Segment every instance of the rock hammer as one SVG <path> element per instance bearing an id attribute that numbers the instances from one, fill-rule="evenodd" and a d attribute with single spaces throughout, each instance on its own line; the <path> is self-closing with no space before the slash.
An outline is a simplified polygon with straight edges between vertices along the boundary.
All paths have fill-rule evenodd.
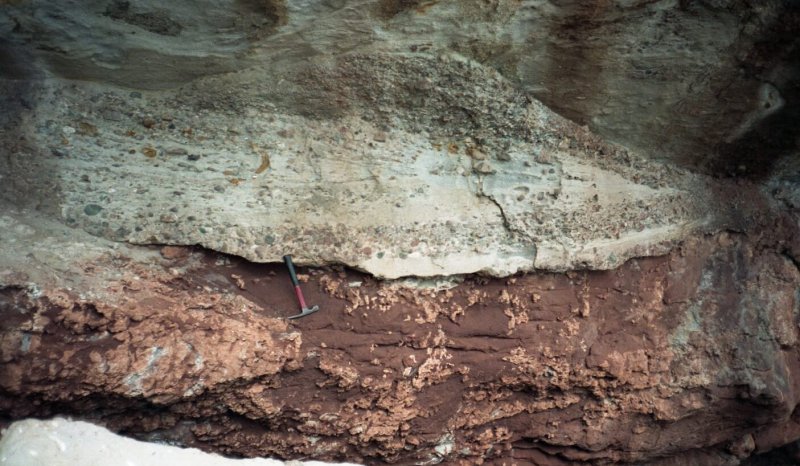
<path id="1" fill-rule="evenodd" d="M 295 293 L 299 302 L 301 309 L 301 313 L 299 314 L 288 317 L 288 319 L 297 319 L 314 313 L 319 310 L 319 306 L 316 305 L 311 308 L 307 307 L 290 255 L 285 255 L 283 259 L 288 269 Z"/>

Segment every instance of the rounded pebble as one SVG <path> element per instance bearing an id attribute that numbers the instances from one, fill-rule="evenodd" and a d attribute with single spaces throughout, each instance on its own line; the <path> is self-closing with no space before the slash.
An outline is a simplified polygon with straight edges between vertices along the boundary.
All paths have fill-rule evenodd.
<path id="1" fill-rule="evenodd" d="M 84 213 L 88 216 L 94 216 L 101 212 L 103 209 L 100 205 L 94 204 L 89 204 L 84 207 Z"/>

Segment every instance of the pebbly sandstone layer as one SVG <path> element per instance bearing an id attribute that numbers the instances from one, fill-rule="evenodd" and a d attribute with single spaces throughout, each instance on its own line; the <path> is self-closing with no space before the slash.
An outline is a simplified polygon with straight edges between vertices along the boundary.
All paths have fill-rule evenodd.
<path id="1" fill-rule="evenodd" d="M 342 264 L 385 278 L 481 273 L 504 277 L 520 271 L 615 268 L 631 257 L 665 254 L 685 237 L 734 229 L 748 202 L 728 202 L 733 189 L 716 178 L 721 174 L 763 179 L 797 148 L 793 118 L 796 38 L 785 32 L 797 24 L 797 8 L 773 0 L 757 7 L 741 2 L 631 2 L 587 8 L 577 2 L 505 1 L 482 2 L 276 1 L 132 2 L 86 2 L 78 5 L 28 0 L 1 7 L 0 27 L 9 37 L 2 47 L 4 106 L 4 198 L 27 203 L 36 189 L 66 223 L 106 238 L 140 244 L 199 245 L 259 262 L 276 262 L 287 252 L 308 265 Z M 571 29 L 596 36 L 590 42 Z M 647 36 L 640 48 L 629 45 Z"/>
<path id="2" fill-rule="evenodd" d="M 250 0 L 57 2 L 0 0 L 0 421 L 65 415 L 93 421 L 142 440 L 191 446 L 231 455 L 406 464 L 772 464 L 760 453 L 797 447 L 800 216 L 798 7 L 792 2 L 730 0 L 589 2 L 561 1 Z M 295 323 L 296 303 L 279 258 L 293 253 L 308 297 L 323 310 Z"/>
<path id="3" fill-rule="evenodd" d="M 539 269 L 562 271 L 577 268 L 609 269 L 632 257 L 663 254 L 686 236 L 733 228 L 747 203 L 733 204 L 723 192 L 738 195 L 726 182 L 631 153 L 560 117 L 510 86 L 501 76 L 458 59 L 425 57 L 379 58 L 351 55 L 332 66 L 309 71 L 312 79 L 329 83 L 331 102 L 349 93 L 349 112 L 324 119 L 273 108 L 263 92 L 277 100 L 285 90 L 271 87 L 277 80 L 267 68 L 200 80 L 175 92 L 146 93 L 134 99 L 126 89 L 56 80 L 37 81 L 26 95 L 30 101 L 9 124 L 10 149 L 4 162 L 6 177 L 23 183 L 23 189 L 7 184 L 5 196 L 15 201 L 48 203 L 68 225 L 105 238 L 137 244 L 199 245 L 259 262 L 277 262 L 288 251 L 305 264 L 345 264 L 384 278 L 445 276 L 478 272 L 498 276 Z M 430 74 L 436 83 L 415 106 L 392 115 L 380 112 L 363 119 L 378 98 L 413 99 L 421 96 L 415 90 L 392 95 L 388 89 L 403 85 L 407 68 Z M 234 85 L 245 89 L 206 109 L 204 99 Z M 436 119 L 459 119 L 437 128 Z M 399 120 L 392 127 L 380 122 L 389 118 Z M 372 75 L 371 87 L 359 84 Z M 50 195 L 30 195 L 38 188 Z M 302 67 L 287 74 L 303 75 Z"/>

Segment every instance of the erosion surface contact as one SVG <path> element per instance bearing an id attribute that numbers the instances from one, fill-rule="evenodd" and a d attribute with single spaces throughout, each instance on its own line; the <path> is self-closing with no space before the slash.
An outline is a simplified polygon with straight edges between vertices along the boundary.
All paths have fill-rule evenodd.
<path id="1" fill-rule="evenodd" d="M 800 104 L 800 13 L 794 2 L 725 0 L 592 2 L 525 0 L 211 0 L 62 2 L 0 0 L 0 421 L 72 416 L 148 442 L 194 447 L 232 456 L 401 464 L 759 464 L 772 449 L 790 457 L 800 439 L 798 326 L 800 322 Z M 307 302 L 321 311 L 291 322 L 299 307 L 280 258 L 294 256 Z M 63 422 L 37 424 L 55 430 Z"/>

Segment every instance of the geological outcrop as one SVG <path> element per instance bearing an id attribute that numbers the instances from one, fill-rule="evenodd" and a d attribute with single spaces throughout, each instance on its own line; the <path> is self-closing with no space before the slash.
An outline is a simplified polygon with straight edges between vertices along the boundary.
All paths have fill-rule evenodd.
<path id="1" fill-rule="evenodd" d="M 799 440 L 800 194 L 798 151 L 798 9 L 792 2 L 696 1 L 219 0 L 54 2 L 21 0 L 0 2 L 2 112 L 0 123 L 0 421 L 64 415 L 90 420 L 139 439 L 190 446 L 231 455 L 361 462 L 571 464 L 575 463 L 732 464 Z M 290 323 L 296 303 L 279 258 L 290 253 L 301 267 L 302 286 L 321 312 Z"/>
<path id="2" fill-rule="evenodd" d="M 665 256 L 630 260 L 613 271 L 541 272 L 499 279 L 473 277 L 452 288 L 412 288 L 341 269 L 311 269 L 302 274 L 309 301 L 320 304 L 322 312 L 292 324 L 283 319 L 295 309 L 288 277 L 279 266 L 249 264 L 230 257 L 172 248 L 149 252 L 94 242 L 75 229 L 69 242 L 49 224 L 30 224 L 23 213 L 5 217 L 5 231 L 20 231 L 21 241 L 3 247 L 4 259 L 24 249 L 33 251 L 3 273 L 3 324 L 0 410 L 12 418 L 68 414 L 102 421 L 118 431 L 235 454 L 333 460 L 414 462 L 511 459 L 551 465 L 574 461 L 650 462 L 660 457 L 701 458 L 704 464 L 723 463 L 783 444 L 798 435 L 793 415 L 798 393 L 797 292 L 800 274 L 791 253 L 799 238 L 785 218 L 757 226 L 770 234 L 725 232 L 687 241 Z M 32 275 L 18 274 L 24 263 Z"/>

